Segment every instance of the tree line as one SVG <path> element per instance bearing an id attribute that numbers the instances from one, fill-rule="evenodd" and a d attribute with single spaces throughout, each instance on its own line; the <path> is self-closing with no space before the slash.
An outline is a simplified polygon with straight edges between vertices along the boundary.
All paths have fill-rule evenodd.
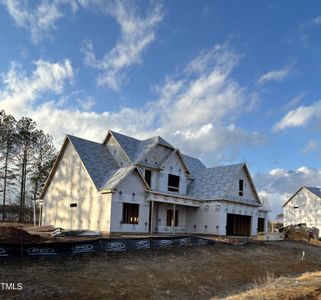
<path id="1" fill-rule="evenodd" d="M 24 117 L 18 120 L 11 115 L 2 110 L 0 114 L 0 206 L 2 203 L 2 209 L 1 213 L 3 222 L 6 217 L 8 207 L 14 205 L 19 206 L 17 219 L 22 222 L 26 220 L 26 210 L 32 206 L 32 202 L 38 198 L 43 187 L 56 156 L 56 150 L 53 144 L 52 137 L 41 130 L 37 128 L 37 123 L 30 118 Z"/>

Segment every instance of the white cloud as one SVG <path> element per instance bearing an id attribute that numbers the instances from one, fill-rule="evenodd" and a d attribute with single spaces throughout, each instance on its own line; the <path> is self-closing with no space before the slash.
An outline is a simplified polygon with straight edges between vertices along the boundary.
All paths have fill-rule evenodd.
<path id="1" fill-rule="evenodd" d="M 84 45 L 83 50 L 85 57 L 85 62 L 87 66 L 100 70 L 101 72 L 98 78 L 98 84 L 106 86 L 114 90 L 118 90 L 123 82 L 127 80 L 127 69 L 133 65 L 141 63 L 141 56 L 144 51 L 155 39 L 155 32 L 159 23 L 163 19 L 162 6 L 157 2 L 153 2 L 145 17 L 139 12 L 137 7 L 132 2 L 126 1 L 115 1 L 110 2 L 106 5 L 105 12 L 113 16 L 119 25 L 121 30 L 121 35 L 115 47 L 106 53 L 102 59 L 97 59 L 95 55 L 92 43 L 88 41 Z"/>
<path id="2" fill-rule="evenodd" d="M 290 36 L 290 41 L 293 41 L 295 37 L 299 37 L 298 38 L 303 45 L 308 46 L 309 42 L 309 38 L 308 35 L 309 31 L 314 29 L 315 28 L 320 26 L 321 24 L 321 16 L 318 16 L 314 18 L 309 20 L 308 21 L 301 24 L 300 25 L 295 33 L 295 34 Z"/>
<path id="3" fill-rule="evenodd" d="M 191 62 L 191 64 L 173 77 L 168 76 L 162 84 L 154 88 L 156 99 L 145 104 L 139 109 L 125 107 L 115 112 L 107 112 L 99 113 L 86 111 L 93 103 L 95 99 L 84 97 L 81 101 L 76 93 L 76 102 L 85 104 L 76 110 L 70 100 L 70 92 L 66 93 L 64 88 L 73 78 L 72 66 L 68 60 L 58 63 L 52 63 L 41 61 L 35 63 L 35 69 L 30 75 L 14 65 L 3 78 L 5 88 L 0 94 L 0 107 L 17 116 L 28 116 L 34 119 L 42 129 L 53 135 L 57 144 L 68 133 L 98 141 L 102 140 L 108 129 L 112 129 L 141 138 L 145 138 L 155 135 L 161 135 L 186 153 L 207 157 L 207 161 L 212 165 L 235 158 L 239 148 L 243 145 L 249 146 L 257 143 L 261 143 L 264 138 L 257 132 L 249 132 L 237 126 L 237 119 L 242 114 L 247 113 L 247 100 L 252 97 L 250 92 L 232 79 L 232 72 L 238 61 L 238 56 L 226 46 L 216 46 L 203 52 Z M 205 61 L 205 57 L 207 62 L 199 73 L 199 68 L 190 68 L 197 62 Z"/>
<path id="4" fill-rule="evenodd" d="M 277 70 L 272 70 L 264 74 L 259 78 L 258 83 L 262 84 L 271 81 L 279 81 L 279 82 L 286 78 L 292 74 L 293 68 L 290 64 L 289 66 L 285 66 L 284 68 Z"/>
<path id="5" fill-rule="evenodd" d="M 56 29 L 56 24 L 58 20 L 64 17 L 63 8 L 67 6 L 74 12 L 77 8 L 77 2 L 72 0 L 71 1 L 61 0 L 46 1 L 44 0 L 39 2 L 36 6 L 32 7 L 28 1 L 20 0 L 0 0 L 5 6 L 8 12 L 13 19 L 16 25 L 30 32 L 31 37 L 32 41 L 36 44 L 43 40 L 46 37 L 50 36 L 50 32 Z"/>
<path id="6" fill-rule="evenodd" d="M 304 126 L 309 123 L 312 119 L 320 119 L 321 113 L 321 101 L 318 101 L 308 106 L 301 106 L 289 112 L 275 125 L 274 130 L 274 131 L 278 131 L 291 127 L 300 127 Z"/>
<path id="7" fill-rule="evenodd" d="M 42 60 L 34 61 L 35 69 L 29 77 L 23 70 L 21 66 L 13 62 L 7 74 L 2 75 L 3 82 L 5 86 L 4 90 L 0 91 L 0 107 L 6 109 L 8 112 L 21 115 L 28 113 L 30 108 L 37 99 L 46 92 L 52 92 L 56 94 L 61 94 L 66 80 L 70 82 L 73 78 L 73 70 L 69 59 L 59 63 L 50 63 Z"/>
<path id="8" fill-rule="evenodd" d="M 273 177 L 281 177 L 286 176 L 284 177 L 288 176 L 288 171 L 284 169 L 276 168 L 277 169 L 272 169 L 268 174 Z"/>
<path id="9" fill-rule="evenodd" d="M 304 153 L 305 154 L 314 150 L 317 149 L 320 143 L 318 141 L 314 140 L 310 140 L 306 146 L 302 149 L 302 153 Z"/>
<path id="10" fill-rule="evenodd" d="M 55 0 L 51 1 L 43 0 L 35 5 L 23 0 L 0 0 L 0 3 L 4 4 L 16 25 L 30 32 L 32 42 L 37 44 L 45 38 L 50 37 L 52 32 L 57 28 L 57 24 L 60 19 L 67 16 L 68 12 L 74 13 L 80 8 L 97 10 L 114 18 L 119 26 L 121 34 L 115 46 L 100 59 L 96 58 L 91 41 L 86 41 L 82 49 L 85 55 L 85 64 L 100 71 L 97 79 L 98 84 L 106 86 L 114 90 L 119 90 L 122 84 L 128 81 L 128 70 L 133 66 L 142 63 L 142 54 L 155 39 L 156 31 L 159 24 L 163 18 L 162 4 L 153 0 L 145 13 L 132 1 L 108 1 L 96 0 L 92 1 L 80 0 Z"/>
<path id="11" fill-rule="evenodd" d="M 96 103 L 94 99 L 90 96 L 88 98 L 84 100 L 85 99 L 77 99 L 77 101 L 80 105 L 83 110 L 87 111 L 91 109 L 92 109 L 92 108 L 95 104 Z"/>
<path id="12" fill-rule="evenodd" d="M 287 199 L 302 186 L 310 186 L 321 187 L 321 171 L 313 168 L 302 166 L 296 170 L 274 169 L 269 172 L 265 174 L 256 174 L 253 179 L 260 196 L 262 196 L 266 201 L 267 206 L 272 210 L 272 218 L 283 211 L 282 206 Z"/>
<path id="13" fill-rule="evenodd" d="M 306 94 L 305 92 L 301 92 L 301 93 L 297 95 L 288 101 L 289 102 L 285 105 L 285 109 L 288 110 L 289 110 L 298 105 L 302 100 L 305 96 Z"/>

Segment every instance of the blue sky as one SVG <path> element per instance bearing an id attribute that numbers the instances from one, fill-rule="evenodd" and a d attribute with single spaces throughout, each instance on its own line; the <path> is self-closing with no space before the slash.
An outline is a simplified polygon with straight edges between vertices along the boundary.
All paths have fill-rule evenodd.
<path id="1" fill-rule="evenodd" d="M 38 125 L 53 136 L 58 147 L 66 132 L 101 142 L 108 128 L 141 138 L 159 134 L 186 153 L 200 157 L 209 166 L 244 161 L 248 163 L 261 196 L 266 199 L 274 212 L 281 210 L 279 204 L 302 185 L 321 186 L 321 145 L 320 141 L 321 119 L 321 38 L 321 3 L 317 1 L 188 1 L 114 1 L 86 0 L 26 1 L 0 0 L 0 108 L 18 117 L 29 116 L 36 120 Z"/>

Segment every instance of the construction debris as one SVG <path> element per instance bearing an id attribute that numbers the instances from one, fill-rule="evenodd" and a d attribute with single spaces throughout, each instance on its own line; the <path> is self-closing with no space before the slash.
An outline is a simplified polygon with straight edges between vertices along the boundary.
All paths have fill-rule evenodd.
<path id="1" fill-rule="evenodd" d="M 249 243 L 249 238 L 239 237 L 226 237 L 222 236 L 218 237 L 219 236 L 212 237 L 214 236 L 209 237 L 208 235 L 207 239 L 213 240 L 219 243 L 226 244 L 230 245 L 243 246 Z"/>
<path id="2" fill-rule="evenodd" d="M 102 237 L 102 232 L 100 231 L 81 230 L 65 230 L 61 228 L 58 228 L 51 232 L 51 236 L 54 237 Z"/>
<path id="3" fill-rule="evenodd" d="M 270 232 L 266 233 L 262 232 L 257 235 L 257 236 L 253 238 L 253 240 L 266 241 L 279 241 L 284 240 L 284 233 L 276 232 Z"/>
<path id="4" fill-rule="evenodd" d="M 280 233 L 283 233 L 285 238 L 287 239 L 299 241 L 304 241 L 309 242 L 313 244 L 319 244 L 319 231 L 318 229 L 314 227 L 310 228 L 308 227 L 304 224 L 298 224 L 296 225 L 290 225 L 283 227 L 279 229 Z"/>

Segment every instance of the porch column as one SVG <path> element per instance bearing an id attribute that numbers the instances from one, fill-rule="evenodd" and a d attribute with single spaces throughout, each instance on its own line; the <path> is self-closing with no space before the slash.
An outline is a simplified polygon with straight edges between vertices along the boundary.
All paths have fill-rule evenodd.
<path id="1" fill-rule="evenodd" d="M 33 199 L 33 215 L 34 223 L 34 227 L 36 227 L 36 199 Z"/>
<path id="2" fill-rule="evenodd" d="M 176 212 L 175 214 L 176 206 L 176 205 L 174 202 L 173 207 L 173 213 L 172 217 L 173 215 L 172 224 L 172 234 L 176 233 L 174 232 L 175 226 L 175 219 L 176 215 L 175 217 Z"/>
<path id="3" fill-rule="evenodd" d="M 38 219 L 39 223 L 39 226 L 43 225 L 42 224 L 42 205 L 43 204 L 39 203 L 39 221 Z"/>
<path id="4" fill-rule="evenodd" d="M 151 200 L 151 216 L 150 223 L 151 221 L 150 228 L 150 234 L 153 234 L 154 218 L 154 200 Z"/>

